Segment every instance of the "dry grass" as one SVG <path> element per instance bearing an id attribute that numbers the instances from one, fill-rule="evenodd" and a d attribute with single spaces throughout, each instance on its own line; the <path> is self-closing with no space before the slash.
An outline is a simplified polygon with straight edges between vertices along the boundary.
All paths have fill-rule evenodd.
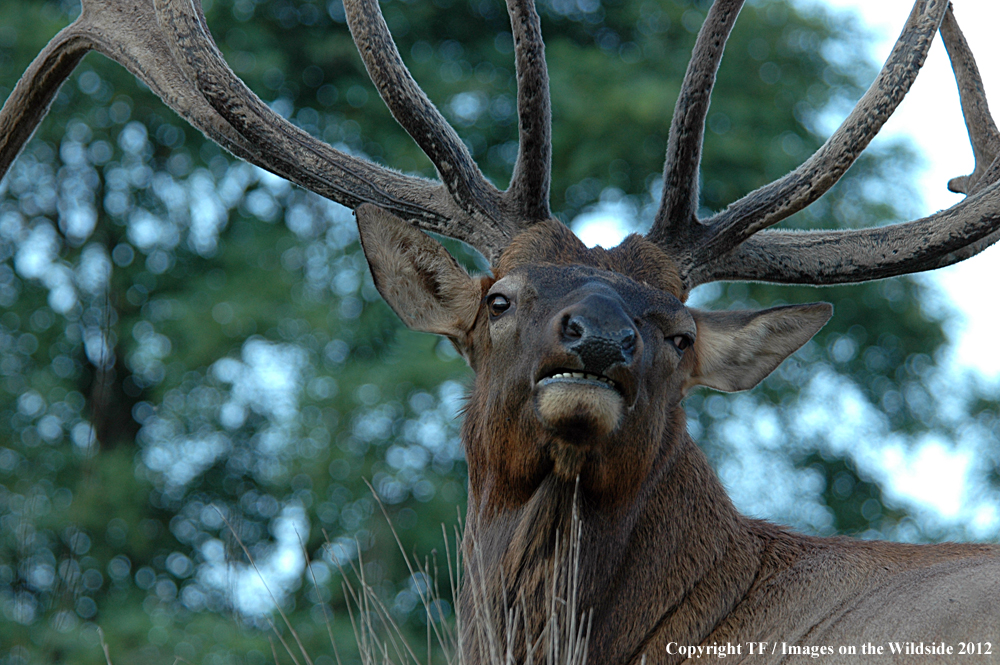
<path id="1" fill-rule="evenodd" d="M 426 663 L 505 665 L 521 661 L 525 665 L 582 665 L 586 663 L 590 624 L 589 612 L 585 618 L 578 609 L 579 563 L 582 530 L 576 512 L 572 516 L 570 538 L 556 538 L 564 546 L 556 552 L 549 582 L 547 614 L 537 635 L 522 634 L 528 629 L 524 606 L 502 608 L 505 616 L 494 616 L 487 599 L 490 595 L 487 589 L 469 580 L 463 580 L 462 539 L 461 528 L 457 526 L 450 538 L 443 526 L 448 584 L 451 598 L 457 599 L 463 583 L 470 584 L 469 593 L 472 600 L 471 616 L 464 615 L 461 603 L 455 603 L 454 621 L 434 620 L 442 599 L 439 583 L 441 577 L 436 556 L 420 564 L 407 554 L 383 506 L 383 512 L 411 576 L 421 576 L 431 583 L 418 588 L 420 601 L 427 615 Z M 360 558 L 349 571 L 341 570 L 355 639 L 364 665 L 420 665 L 421 661 L 407 642 L 406 636 L 372 586 L 365 581 L 364 566 Z M 519 630 L 527 647 L 524 660 L 516 657 Z M 466 642 L 470 633 L 475 633 L 478 653 L 471 653 Z M 481 551 L 473 543 L 472 556 L 480 557 Z M 340 663 L 328 624 L 336 660 Z"/>
<path id="2" fill-rule="evenodd" d="M 366 581 L 364 561 L 359 549 L 358 559 L 340 571 L 355 641 L 363 665 L 430 665 L 435 662 L 450 665 L 511 665 L 519 662 L 525 665 L 582 665 L 586 664 L 591 615 L 582 616 L 578 608 L 579 564 L 582 528 L 574 508 L 569 539 L 557 536 L 557 548 L 546 594 L 548 609 L 537 634 L 530 635 L 524 607 L 503 607 L 503 616 L 494 616 L 487 601 L 489 589 L 469 582 L 472 602 L 471 616 L 463 616 L 461 603 L 455 602 L 454 620 L 443 620 L 439 616 L 444 597 L 440 592 L 440 572 L 436 555 L 419 563 L 407 554 L 385 509 L 379 502 L 411 577 L 429 580 L 429 584 L 417 585 L 418 596 L 428 618 L 424 662 L 408 642 L 408 637 L 374 587 Z M 267 619 L 274 637 L 270 641 L 274 663 L 279 664 L 282 650 L 295 665 L 313 665 L 313 661 L 292 622 L 268 589 L 280 617 L 292 640 L 292 645 L 271 619 Z M 446 558 L 446 568 L 450 598 L 457 599 L 463 583 L 462 528 L 456 527 L 450 538 L 446 528 L 442 526 Z M 334 637 L 333 622 L 327 607 L 323 604 L 325 623 L 335 663 L 343 665 Z M 227 521 L 230 531 L 263 582 L 263 577 L 251 553 Z M 113 665 L 111 652 L 101 631 L 100 642 L 108 665 Z M 473 632 L 480 649 L 472 654 L 465 642 Z M 516 655 L 519 640 L 526 653 L 523 659 Z M 473 544 L 473 556 L 480 557 L 481 551 Z M 313 584 L 319 585 L 314 575 Z"/>

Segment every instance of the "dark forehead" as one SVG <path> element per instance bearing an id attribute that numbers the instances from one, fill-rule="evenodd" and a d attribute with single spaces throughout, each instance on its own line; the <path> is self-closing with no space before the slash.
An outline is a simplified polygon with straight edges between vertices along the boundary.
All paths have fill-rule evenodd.
<path id="1" fill-rule="evenodd" d="M 564 289 L 568 280 L 575 283 L 589 279 L 604 280 L 609 286 L 632 289 L 642 287 L 668 294 L 682 301 L 687 297 L 676 263 L 658 247 L 637 235 L 628 236 L 619 246 L 608 250 L 598 247 L 589 249 L 564 225 L 554 219 L 537 224 L 515 237 L 492 269 L 498 279 L 515 272 L 521 273 L 536 283 Z"/>
<path id="2" fill-rule="evenodd" d="M 618 272 L 582 265 L 527 264 L 516 267 L 505 276 L 505 280 L 512 280 L 538 300 L 543 300 L 557 308 L 566 304 L 566 298 L 574 299 L 588 293 L 615 293 L 637 317 L 654 309 L 663 313 L 683 310 L 683 304 L 673 294 L 639 282 Z"/>

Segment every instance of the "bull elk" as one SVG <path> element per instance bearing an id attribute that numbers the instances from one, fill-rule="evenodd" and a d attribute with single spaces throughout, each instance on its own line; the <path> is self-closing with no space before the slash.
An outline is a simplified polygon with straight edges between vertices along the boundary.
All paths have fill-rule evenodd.
<path id="1" fill-rule="evenodd" d="M 462 645 L 467 662 L 482 662 L 500 643 L 520 662 L 538 650 L 552 601 L 551 575 L 566 533 L 578 531 L 576 607 L 591 621 L 586 647 L 590 663 L 677 662 L 685 657 L 676 645 L 743 644 L 780 641 L 821 645 L 892 641 L 989 640 L 1000 654 L 1000 548 L 986 545 L 911 545 L 808 537 L 738 514 L 685 426 L 682 398 L 696 385 L 735 392 L 753 387 L 826 324 L 833 308 L 821 303 L 748 311 L 708 312 L 684 306 L 691 288 L 717 279 L 824 285 L 878 279 L 951 265 L 988 247 L 1000 234 L 1000 135 L 989 114 L 976 65 L 946 0 L 917 0 L 885 67 L 837 131 L 799 168 L 705 220 L 698 217 L 698 176 L 707 108 L 725 43 L 743 0 L 715 0 L 699 33 L 670 125 L 662 199 L 650 233 L 630 236 L 614 249 L 587 248 L 549 212 L 550 102 L 540 20 L 531 0 L 506 0 L 514 34 L 520 147 L 509 188 L 501 192 L 485 179 L 462 141 L 413 80 L 392 41 L 376 0 L 345 0 L 346 20 L 371 78 L 394 116 L 436 165 L 440 183 L 398 173 L 333 149 L 279 117 L 235 76 L 213 43 L 198 0 L 84 0 L 81 16 L 56 36 L 30 66 L 0 113 L 0 174 L 4 173 L 43 117 L 59 87 L 88 50 L 97 50 L 128 68 L 180 115 L 235 155 L 355 210 L 363 247 L 379 292 L 408 327 L 450 338 L 476 372 L 462 431 L 470 477 L 465 547 L 468 573 L 459 601 L 468 619 Z M 939 31 L 953 63 L 976 163 L 974 173 L 948 183 L 966 199 L 929 217 L 881 228 L 800 233 L 764 230 L 809 205 L 833 186 L 873 138 L 909 89 Z M 492 275 L 471 277 L 425 230 L 466 242 L 488 258 Z"/>

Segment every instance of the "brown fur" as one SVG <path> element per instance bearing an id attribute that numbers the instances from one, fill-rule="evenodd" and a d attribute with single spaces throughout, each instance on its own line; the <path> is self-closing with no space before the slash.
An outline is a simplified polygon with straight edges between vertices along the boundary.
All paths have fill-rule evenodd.
<path id="1" fill-rule="evenodd" d="M 516 662 L 542 654 L 551 635 L 545 631 L 551 612 L 570 592 L 566 554 L 577 511 L 581 536 L 576 608 L 590 619 L 589 664 L 680 662 L 681 656 L 668 654 L 668 644 L 744 643 L 751 641 L 783 641 L 795 644 L 860 644 L 860 640 L 1000 639 L 1000 553 L 995 546 L 916 546 L 806 537 L 738 514 L 703 454 L 688 435 L 681 400 L 687 387 L 702 384 L 732 390 L 753 386 L 817 331 L 831 314 L 828 304 L 776 308 L 759 312 L 698 312 L 685 308 L 674 263 L 647 240 L 633 236 L 613 250 L 587 249 L 560 223 L 550 220 L 518 236 L 497 262 L 494 276 L 475 279 L 436 256 L 426 235 L 377 233 L 363 240 L 369 257 L 391 249 L 403 256 L 428 256 L 443 273 L 431 281 L 452 284 L 458 311 L 466 312 L 474 296 L 482 303 L 473 323 L 452 335 L 477 374 L 466 409 L 463 436 L 469 468 L 469 500 L 464 548 L 468 570 L 460 601 L 466 621 L 464 647 L 468 663 L 484 662 L 489 648 L 484 621 L 502 646 L 510 636 Z M 614 429 L 568 426 L 538 410 L 536 381 L 552 368 L 582 369 L 559 336 L 566 314 L 595 299 L 625 313 L 640 336 L 633 362 L 613 366 L 606 375 L 619 384 L 624 408 Z M 511 306 L 499 314 L 485 312 L 485 300 L 498 292 Z M 682 352 L 669 340 L 695 333 L 694 345 Z M 411 320 L 452 320 L 440 312 L 410 314 Z M 373 272 L 398 263 L 381 258 L 372 264 Z M 379 244 L 379 236 L 407 246 L 391 248 Z M 907 604 L 889 612 L 893 597 L 907 599 Z M 948 598 L 977 613 L 957 612 Z M 963 622 L 972 632 L 950 630 Z M 449 309 L 444 299 L 430 308 Z M 388 275 L 375 275 L 381 289 Z"/>
<path id="2" fill-rule="evenodd" d="M 494 268 L 494 274 L 499 279 L 520 266 L 534 264 L 583 265 L 619 273 L 639 283 L 672 294 L 683 302 L 687 297 L 677 265 L 663 250 L 643 237 L 635 234 L 630 235 L 620 244 L 608 251 L 601 247 L 587 248 L 566 226 L 553 219 L 536 224 L 515 237 L 501 255 Z"/>

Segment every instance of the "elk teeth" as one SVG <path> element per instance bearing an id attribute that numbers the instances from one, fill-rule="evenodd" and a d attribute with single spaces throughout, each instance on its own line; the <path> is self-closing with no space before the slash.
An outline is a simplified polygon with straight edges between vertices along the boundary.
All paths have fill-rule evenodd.
<path id="1" fill-rule="evenodd" d="M 606 377 L 596 375 L 582 372 L 561 372 L 553 375 L 549 378 L 556 379 L 568 379 L 572 378 L 589 380 L 603 383 L 611 387 L 615 387 L 612 381 Z"/>

